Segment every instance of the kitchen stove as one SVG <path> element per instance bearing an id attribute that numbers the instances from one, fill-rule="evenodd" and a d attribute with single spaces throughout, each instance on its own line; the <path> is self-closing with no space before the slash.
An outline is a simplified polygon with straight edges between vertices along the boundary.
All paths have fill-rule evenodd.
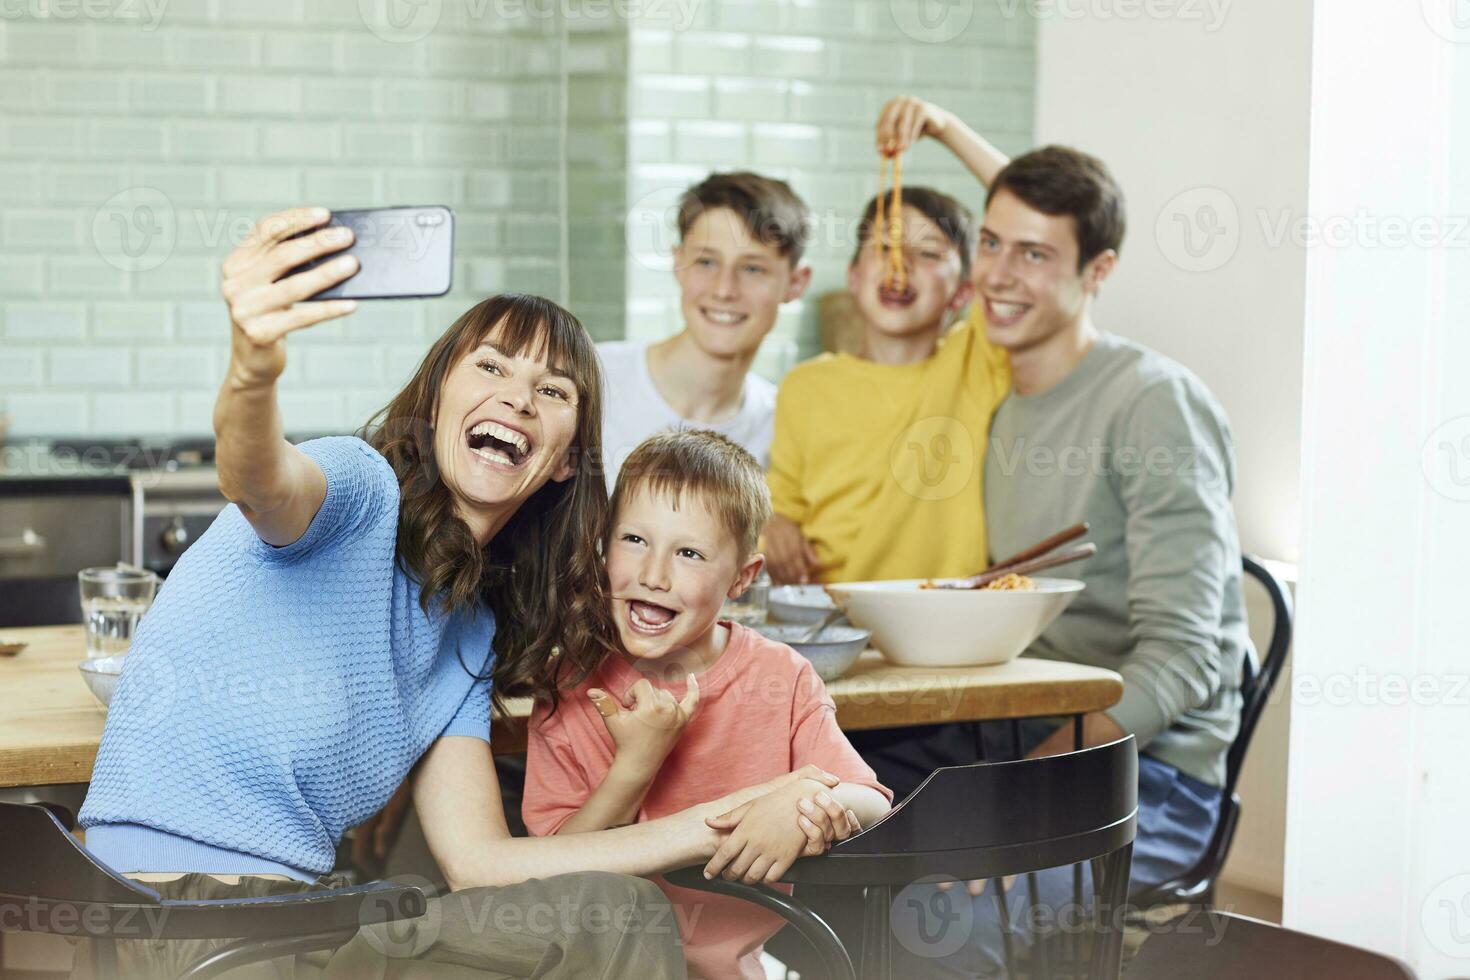
<path id="1" fill-rule="evenodd" d="M 147 568 L 165 578 L 188 547 L 199 538 L 228 503 L 219 489 L 211 437 L 167 440 L 82 438 L 8 444 L 0 466 L 0 627 L 81 621 L 75 575 L 81 568 L 124 561 Z"/>

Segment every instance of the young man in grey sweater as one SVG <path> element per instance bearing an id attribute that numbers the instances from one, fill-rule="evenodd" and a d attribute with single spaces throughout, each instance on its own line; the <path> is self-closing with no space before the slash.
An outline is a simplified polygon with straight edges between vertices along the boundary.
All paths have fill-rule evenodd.
<path id="1" fill-rule="evenodd" d="M 1088 521 L 1099 554 L 1071 571 L 1088 586 L 1027 654 L 1106 667 L 1123 674 L 1126 689 L 1118 705 L 1085 718 L 1084 741 L 1091 747 L 1133 733 L 1142 754 L 1218 795 L 1240 711 L 1238 681 L 1247 635 L 1241 591 L 1241 558 L 1231 502 L 1235 473 L 1231 434 L 1223 410 L 1202 382 L 1179 364 L 1129 340 L 1098 330 L 1091 318 L 1091 300 L 1116 264 L 1124 228 L 1122 194 L 1100 161 L 1074 150 L 1051 146 L 1017 158 L 997 177 L 989 196 L 975 277 L 990 340 L 1010 354 L 1014 389 L 995 415 L 987 458 L 987 521 L 994 554 L 1009 554 L 1078 521 Z M 1036 749 L 1037 755 L 1071 748 L 1072 731 L 1057 731 Z M 1148 865 L 1135 856 L 1135 881 Z"/>
<path id="2" fill-rule="evenodd" d="M 1117 263 L 1124 231 L 1123 195 L 1104 165 L 1093 157 L 1064 147 L 1046 147 L 1013 160 L 991 183 L 974 276 L 991 343 L 1009 352 L 1014 388 L 993 419 L 986 465 L 986 518 L 992 555 L 1010 554 L 1080 520 L 1088 522 L 1099 554 L 1067 573 L 1085 580 L 1087 588 L 1026 654 L 1110 668 L 1124 675 L 1125 691 L 1118 705 L 1084 717 L 1083 740 L 1090 747 L 1133 733 L 1140 751 L 1139 821 L 1130 892 L 1162 883 L 1192 866 L 1204 851 L 1219 813 L 1227 752 L 1237 730 L 1240 709 L 1239 676 L 1248 639 L 1241 590 L 1241 557 L 1230 499 L 1235 477 L 1231 430 L 1220 406 L 1197 376 L 1154 351 L 1101 330 L 1091 320 L 1092 300 Z M 904 944 L 917 958 L 909 975 L 989 975 L 1001 972 L 993 895 L 974 898 L 973 939 L 961 950 L 945 955 Z M 1034 756 L 1071 750 L 1073 726 L 1027 724 L 1023 749 Z M 1041 902 L 1057 912 L 1071 900 L 1071 869 L 1041 873 Z M 1039 938 L 1026 930 L 1025 888 L 1007 895 L 1013 927 L 1023 941 Z"/>

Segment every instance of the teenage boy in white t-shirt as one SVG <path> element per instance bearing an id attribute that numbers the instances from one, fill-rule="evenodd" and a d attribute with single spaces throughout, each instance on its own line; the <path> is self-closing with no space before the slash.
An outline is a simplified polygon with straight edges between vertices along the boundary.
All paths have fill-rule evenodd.
<path id="1" fill-rule="evenodd" d="M 800 264 L 811 223 L 807 207 L 785 182 L 748 172 L 716 173 L 688 189 L 680 200 L 677 222 L 680 241 L 674 252 L 674 273 L 680 287 L 684 330 L 660 342 L 612 341 L 598 345 L 604 371 L 603 462 L 610 492 L 623 461 L 646 437 L 663 430 L 690 427 L 712 429 L 747 449 L 765 467 L 772 438 L 776 386 L 749 371 L 760 345 L 774 325 L 780 305 L 801 298 L 811 280 L 811 267 Z"/>

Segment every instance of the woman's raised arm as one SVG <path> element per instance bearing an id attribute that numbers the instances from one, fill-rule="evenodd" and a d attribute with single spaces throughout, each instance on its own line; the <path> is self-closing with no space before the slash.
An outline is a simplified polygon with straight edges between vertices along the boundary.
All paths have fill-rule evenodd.
<path id="1" fill-rule="evenodd" d="M 231 362 L 214 409 L 213 422 L 216 439 L 216 465 L 222 494 L 237 505 L 263 541 L 280 547 L 292 543 L 305 532 L 326 496 L 326 478 L 317 464 L 285 440 L 275 385 L 286 364 L 284 336 L 295 330 L 348 314 L 356 307 L 355 301 L 299 302 L 357 272 L 357 260 L 349 255 L 282 279 L 283 274 L 304 262 L 346 247 L 353 241 L 349 228 L 326 228 L 298 238 L 293 236 L 324 224 L 331 215 L 325 208 L 299 208 L 262 218 L 248 238 L 227 257 L 222 268 L 221 292 L 229 306 L 232 327 Z"/>

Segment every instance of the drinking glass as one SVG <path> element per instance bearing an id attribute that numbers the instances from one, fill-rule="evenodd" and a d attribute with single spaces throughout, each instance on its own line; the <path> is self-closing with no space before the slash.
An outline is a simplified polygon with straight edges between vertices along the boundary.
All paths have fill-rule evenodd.
<path id="1" fill-rule="evenodd" d="M 756 625 L 766 622 L 772 580 L 763 567 L 746 591 L 734 599 L 725 602 L 721 611 L 721 618 L 746 625 Z"/>
<path id="2" fill-rule="evenodd" d="M 86 630 L 86 655 L 88 659 L 119 655 L 127 652 L 138 623 L 153 600 L 159 580 L 155 574 L 145 569 L 120 564 L 115 567 L 93 567 L 84 569 L 78 573 L 81 604 Z"/>

